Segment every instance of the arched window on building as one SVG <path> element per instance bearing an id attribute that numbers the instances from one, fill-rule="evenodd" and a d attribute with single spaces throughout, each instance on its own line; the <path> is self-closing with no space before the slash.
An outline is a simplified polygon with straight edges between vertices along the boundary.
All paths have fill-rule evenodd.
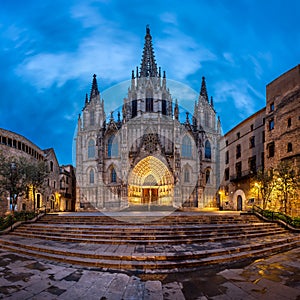
<path id="1" fill-rule="evenodd" d="M 118 139 L 114 136 L 116 135 L 111 135 L 108 140 L 108 157 L 114 157 L 118 156 Z"/>
<path id="2" fill-rule="evenodd" d="M 95 115 L 94 111 L 91 111 L 90 114 L 90 126 L 94 126 L 95 124 Z"/>
<path id="3" fill-rule="evenodd" d="M 95 174 L 93 169 L 91 169 L 89 173 L 89 182 L 90 184 L 94 184 L 95 180 Z"/>
<path id="4" fill-rule="evenodd" d="M 88 158 L 94 158 L 95 156 L 95 141 L 92 139 L 90 139 L 88 143 Z"/>
<path id="5" fill-rule="evenodd" d="M 162 115 L 167 115 L 167 101 L 166 99 L 167 97 L 165 93 L 163 93 L 162 96 Z"/>
<path id="6" fill-rule="evenodd" d="M 211 146 L 209 141 L 207 140 L 206 139 L 205 146 L 205 158 L 210 159 L 211 159 Z"/>
<path id="7" fill-rule="evenodd" d="M 182 157 L 192 157 L 192 143 L 190 138 L 186 135 L 185 135 L 182 141 Z"/>
<path id="8" fill-rule="evenodd" d="M 211 173 L 209 169 L 207 169 L 205 173 L 205 180 L 206 184 L 210 184 L 211 182 L 210 183 L 211 180 L 210 179 Z"/>
<path id="9" fill-rule="evenodd" d="M 116 183 L 117 181 L 117 175 L 115 170 L 112 166 L 111 173 L 111 181 L 112 183 Z"/>
<path id="10" fill-rule="evenodd" d="M 136 117 L 137 115 L 137 100 L 133 100 L 132 103 L 132 118 Z"/>
<path id="11" fill-rule="evenodd" d="M 151 91 L 149 90 L 147 90 L 146 93 L 146 112 L 153 112 L 153 95 Z"/>
<path id="12" fill-rule="evenodd" d="M 184 170 L 184 182 L 186 183 L 190 182 L 190 171 L 188 167 L 187 166 Z"/>
<path id="13" fill-rule="evenodd" d="M 204 123 L 206 127 L 209 127 L 209 122 L 210 124 L 209 119 L 209 115 L 208 111 L 205 111 L 204 114 Z"/>

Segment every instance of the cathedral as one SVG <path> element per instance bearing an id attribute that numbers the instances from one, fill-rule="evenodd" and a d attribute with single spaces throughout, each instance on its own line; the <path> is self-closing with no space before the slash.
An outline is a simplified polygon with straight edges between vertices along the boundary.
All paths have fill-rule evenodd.
<path id="1" fill-rule="evenodd" d="M 193 114 L 185 110 L 179 105 L 177 99 L 173 99 L 168 84 L 165 71 L 157 66 L 149 27 L 147 25 L 141 64 L 132 73 L 127 95 L 124 99 L 120 110 L 113 111 L 107 116 L 104 109 L 104 101 L 98 88 L 96 75 L 93 76 L 92 85 L 90 96 L 86 95 L 84 107 L 78 119 L 78 128 L 76 138 L 76 167 L 77 189 L 76 210 L 119 210 L 129 208 L 137 210 L 142 207 L 162 207 L 180 208 L 184 207 L 213 208 L 219 206 L 218 189 L 220 182 L 221 167 L 220 156 L 221 128 L 220 121 L 216 116 L 212 96 L 209 100 L 205 80 L 203 76 L 199 95 L 195 102 Z"/>

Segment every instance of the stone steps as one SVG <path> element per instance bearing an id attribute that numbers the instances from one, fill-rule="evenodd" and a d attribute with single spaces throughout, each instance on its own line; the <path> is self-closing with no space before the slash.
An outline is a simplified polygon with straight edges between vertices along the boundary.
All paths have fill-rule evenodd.
<path id="1" fill-rule="evenodd" d="M 291 249 L 300 245 L 300 235 L 291 233 L 274 223 L 261 222 L 257 217 L 250 215 L 209 215 L 179 214 L 150 222 L 144 222 L 147 216 L 134 217 L 141 223 L 128 223 L 102 215 L 98 216 L 61 216 L 47 215 L 35 223 L 24 224 L 19 227 L 9 234 L 0 237 L 0 247 L 7 250 L 44 259 L 85 266 L 146 273 L 159 273 L 185 271 L 216 264 L 233 262 L 250 258 L 256 258 Z"/>
<path id="2" fill-rule="evenodd" d="M 226 247 L 221 249 L 217 249 L 189 252 L 180 252 L 176 253 L 172 252 L 158 253 L 143 253 L 125 254 L 114 252 L 100 252 L 69 249 L 70 248 L 55 248 L 31 244 L 30 238 L 22 241 L 11 241 L 8 239 L 0 240 L 0 246 L 4 249 L 22 254 L 65 263 L 87 266 L 87 267 L 106 268 L 113 270 L 138 271 L 145 273 L 160 273 L 184 271 L 195 269 L 203 266 L 228 263 L 234 261 L 238 261 L 249 258 L 256 258 L 291 249 L 300 245 L 299 237 L 294 237 L 290 236 L 289 238 L 280 238 L 274 241 L 270 241 L 266 243 L 255 243 L 238 247 Z"/>
<path id="3" fill-rule="evenodd" d="M 129 215 L 123 214 L 125 215 L 116 215 L 115 217 L 111 217 L 103 215 L 99 216 L 70 216 L 48 215 L 43 218 L 40 222 L 47 224 L 67 224 L 96 225 L 102 224 L 109 225 L 117 225 L 115 224 L 123 225 L 128 223 L 131 224 L 137 223 L 143 225 L 147 225 L 150 223 L 155 226 L 176 225 L 201 224 L 238 224 L 253 223 L 258 222 L 257 216 L 251 215 L 235 215 L 231 216 L 215 215 L 202 215 L 200 218 L 199 215 L 188 215 L 188 218 L 184 215 L 174 216 L 170 215 L 165 217 L 161 217 L 159 220 L 157 216 L 135 216 Z"/>
<path id="4" fill-rule="evenodd" d="M 210 227 L 210 229 L 202 229 L 201 227 L 187 232 L 183 231 L 169 231 L 162 232 L 158 231 L 149 231 L 145 230 L 141 231 L 131 231 L 131 228 L 120 231 L 111 230 L 101 231 L 100 228 L 96 231 L 87 231 L 89 230 L 80 231 L 68 230 L 57 228 L 49 230 L 49 228 L 34 228 L 34 226 L 30 226 L 29 228 L 23 227 L 19 228 L 10 234 L 18 236 L 42 238 L 48 240 L 52 240 L 66 242 L 88 242 L 100 244 L 116 243 L 121 244 L 155 244 L 168 243 L 172 244 L 189 243 L 200 243 L 210 241 L 217 241 L 229 239 L 239 239 L 250 238 L 273 235 L 284 233 L 284 229 L 273 226 L 261 226 L 259 226 L 244 228 L 239 228 L 217 229 Z"/>

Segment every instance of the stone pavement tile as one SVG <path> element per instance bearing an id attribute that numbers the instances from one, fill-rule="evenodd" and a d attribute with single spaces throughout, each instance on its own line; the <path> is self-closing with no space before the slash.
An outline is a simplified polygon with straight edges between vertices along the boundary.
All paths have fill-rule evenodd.
<path id="1" fill-rule="evenodd" d="M 20 290 L 20 291 L 14 293 L 7 297 L 7 299 L 17 300 L 32 299 L 33 296 L 34 298 L 34 294 L 28 291 L 24 290 Z M 4 299 L 6 299 L 5 297 Z"/>
<path id="2" fill-rule="evenodd" d="M 99 280 L 105 273 L 103 272 L 92 271 L 88 270 L 89 271 L 83 271 L 83 273 L 81 277 L 78 282 L 78 284 L 82 287 L 87 287 L 87 288 L 93 285 L 95 281 Z"/>
<path id="3" fill-rule="evenodd" d="M 66 269 L 66 267 L 52 264 L 53 263 L 49 264 L 51 263 L 44 263 L 50 268 L 44 271 L 44 273 L 46 273 L 50 275 L 58 274 L 61 271 L 65 269 Z"/>
<path id="4" fill-rule="evenodd" d="M 271 292 L 277 295 L 282 297 L 284 300 L 284 298 L 289 299 L 297 299 L 298 296 L 300 299 L 300 291 L 297 289 L 292 288 L 282 284 L 270 280 L 265 278 L 263 278 L 256 284 L 258 285 L 265 288 L 267 291 L 267 292 Z"/>
<path id="5" fill-rule="evenodd" d="M 58 287 L 56 288 L 64 289 L 68 289 L 75 285 L 77 283 L 73 281 L 60 280 L 58 281 L 52 281 L 52 285 Z"/>
<path id="6" fill-rule="evenodd" d="M 168 283 L 163 285 L 163 299 L 166 300 L 185 300 L 185 298 L 182 291 L 182 286 L 180 283 L 176 282 L 171 282 L 173 283 Z"/>
<path id="7" fill-rule="evenodd" d="M 72 268 L 62 268 L 61 270 L 60 268 L 58 272 L 53 274 L 53 279 L 56 280 L 61 280 L 65 278 L 71 274 L 74 273 L 75 270 Z"/>
<path id="8" fill-rule="evenodd" d="M 263 287 L 262 287 L 250 282 L 235 281 L 231 281 L 231 283 L 235 285 L 239 288 L 246 292 L 246 293 L 251 294 L 251 295 L 256 297 L 256 295 L 258 296 L 263 295 L 266 291 L 267 290 Z"/>
<path id="9" fill-rule="evenodd" d="M 163 298 L 162 285 L 160 281 L 147 281 L 145 284 L 144 295 L 143 299 L 146 300 L 163 300 Z"/>
<path id="10" fill-rule="evenodd" d="M 229 280 L 242 281 L 246 280 L 240 275 L 239 274 L 240 272 L 233 269 L 226 269 L 222 271 L 217 274 L 217 275 L 221 275 L 222 276 L 226 279 Z"/>
<path id="11" fill-rule="evenodd" d="M 29 292 L 34 294 L 38 294 L 48 288 L 52 285 L 52 282 L 49 280 L 33 280 L 35 281 L 28 282 L 28 284 L 24 289 Z"/>
<path id="12" fill-rule="evenodd" d="M 83 299 L 88 300 L 90 299 L 86 298 L 83 296 L 87 291 L 86 289 L 82 289 L 80 286 L 74 285 L 65 292 L 58 296 L 56 299 L 65 300 L 76 300 Z"/>
<path id="13" fill-rule="evenodd" d="M 129 280 L 129 276 L 124 274 L 118 273 L 120 274 L 115 274 L 110 283 L 109 285 L 103 286 L 105 288 L 106 286 L 106 290 L 102 296 L 108 299 L 115 300 L 113 299 L 119 300 L 117 299 L 122 299 L 122 295 L 124 294 L 126 287 L 127 284 Z M 104 291 L 104 288 L 103 290 L 101 286 L 100 288 L 100 291 Z M 101 283 L 100 280 L 99 283 Z M 98 291 L 98 290 L 99 289 L 95 290 Z"/>
<path id="14" fill-rule="evenodd" d="M 107 297 L 109 287 L 114 278 L 115 278 L 116 274 L 113 274 L 108 273 L 104 274 L 103 275 L 103 276 L 97 278 L 97 279 L 93 284 L 93 285 L 83 291 L 82 292 L 82 298 L 79 299 L 82 299 L 88 300 L 93 299 L 101 299 L 102 296 L 104 300 L 106 296 L 107 299 Z"/>
<path id="15" fill-rule="evenodd" d="M 125 274 L 119 273 L 120 274 L 116 274 L 116 275 L 111 282 L 109 286 L 109 291 L 114 291 L 112 292 L 120 294 L 122 295 L 124 293 L 126 285 L 128 284 L 130 276 L 129 278 L 129 276 Z"/>
<path id="16" fill-rule="evenodd" d="M 41 294 L 36 295 L 29 299 L 32 300 L 55 300 L 57 299 L 57 295 L 54 295 L 48 292 L 44 291 L 44 292 L 39 293 Z"/>
<path id="17" fill-rule="evenodd" d="M 234 300 L 242 299 L 245 300 L 256 300 L 255 297 L 252 296 L 248 293 L 237 286 L 231 282 L 228 281 L 228 282 L 223 283 L 222 286 L 227 288 L 225 294 L 229 299 Z"/>
<path id="18" fill-rule="evenodd" d="M 126 288 L 122 297 L 122 299 L 127 300 L 133 300 L 137 299 L 138 300 L 142 299 L 143 295 L 144 287 L 144 282 L 140 281 L 140 279 L 134 276 L 131 276 L 127 284 Z"/>

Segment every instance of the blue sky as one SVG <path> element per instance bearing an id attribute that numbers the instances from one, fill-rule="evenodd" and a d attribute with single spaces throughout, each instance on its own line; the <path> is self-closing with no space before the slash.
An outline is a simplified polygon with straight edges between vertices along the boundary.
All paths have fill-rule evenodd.
<path id="1" fill-rule="evenodd" d="M 300 63 L 300 32 L 299 28 L 300 4 L 299 0 L 248 0 L 172 1 L 156 0 L 146 1 L 130 0 L 126 1 L 52 0 L 0 0 L 0 65 L 1 69 L 0 86 L 0 127 L 22 134 L 43 149 L 51 147 L 55 149 L 60 164 L 72 163 L 72 142 L 78 115 L 82 109 L 86 93 L 90 92 L 92 76 L 96 72 L 100 92 L 131 78 L 131 70 L 140 65 L 146 25 L 150 26 L 157 63 L 166 73 L 168 79 L 183 83 L 199 93 L 201 82 L 201 77 L 205 75 L 209 97 L 213 96 L 216 110 L 221 119 L 224 133 L 265 105 L 265 86 L 283 73 Z M 122 99 L 116 99 L 105 102 L 106 113 L 122 104 Z"/>

